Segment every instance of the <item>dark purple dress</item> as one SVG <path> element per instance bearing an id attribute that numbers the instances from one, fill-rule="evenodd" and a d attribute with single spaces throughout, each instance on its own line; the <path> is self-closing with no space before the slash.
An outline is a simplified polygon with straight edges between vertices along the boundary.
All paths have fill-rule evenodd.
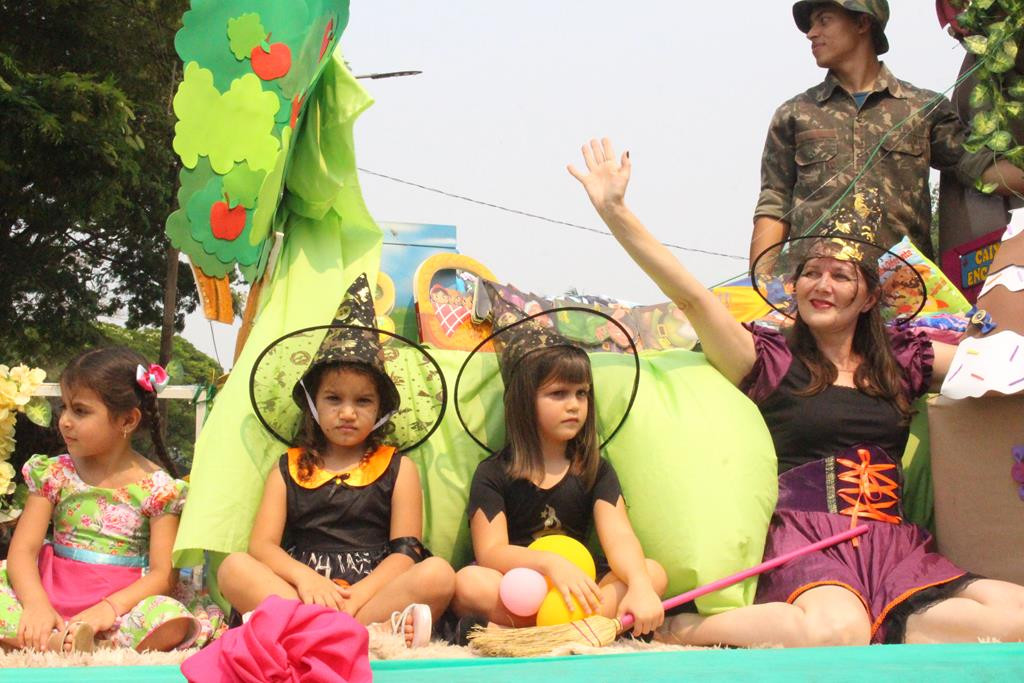
<path id="1" fill-rule="evenodd" d="M 910 431 L 893 405 L 852 388 L 832 386 L 813 396 L 797 396 L 793 392 L 806 386 L 810 376 L 806 365 L 791 353 L 782 334 L 765 328 L 748 326 L 754 336 L 757 358 L 753 369 L 740 386 L 758 406 L 772 435 L 779 463 L 779 499 L 769 530 L 765 552 L 766 560 L 850 528 L 854 519 L 871 527 L 856 545 L 847 542 L 791 562 L 761 576 L 755 602 L 793 602 L 806 590 L 826 584 L 845 587 L 860 598 L 872 622 L 872 642 L 902 642 L 907 615 L 951 594 L 973 578 L 935 551 L 933 537 L 925 530 L 902 519 L 902 472 L 900 461 Z M 906 374 L 904 385 L 908 399 L 914 400 L 928 389 L 934 352 L 925 335 L 906 329 L 890 332 L 893 352 Z"/>

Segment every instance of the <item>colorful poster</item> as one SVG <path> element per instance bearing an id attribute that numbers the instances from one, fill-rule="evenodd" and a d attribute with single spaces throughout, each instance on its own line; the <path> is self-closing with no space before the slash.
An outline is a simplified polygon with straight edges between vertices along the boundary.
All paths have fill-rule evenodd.
<path id="1" fill-rule="evenodd" d="M 474 324 L 471 313 L 476 289 L 481 279 L 494 280 L 494 274 L 481 263 L 465 255 L 452 253 L 448 254 L 435 254 L 420 264 L 415 276 L 415 296 L 421 341 L 439 349 L 462 350 L 468 351 L 473 349 L 490 334 L 490 323 Z"/>
<path id="2" fill-rule="evenodd" d="M 414 278 L 421 263 L 435 254 L 456 254 L 456 227 L 452 225 L 394 222 L 379 222 L 383 235 L 380 272 L 374 297 L 380 328 L 394 332 L 414 341 L 419 339 L 414 293 Z"/>

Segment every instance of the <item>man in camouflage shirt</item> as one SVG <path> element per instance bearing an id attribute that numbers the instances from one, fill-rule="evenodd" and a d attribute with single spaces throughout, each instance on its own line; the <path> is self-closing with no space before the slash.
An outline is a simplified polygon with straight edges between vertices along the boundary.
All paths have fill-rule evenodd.
<path id="1" fill-rule="evenodd" d="M 972 186 L 977 179 L 1000 184 L 1000 192 L 1024 192 L 1024 173 L 1004 160 L 993 164 L 991 153 L 968 154 L 962 146 L 967 131 L 947 98 L 896 79 L 877 57 L 889 50 L 884 30 L 890 12 L 886 0 L 844 0 L 837 2 L 803 0 L 793 5 L 794 20 L 810 41 L 817 65 L 829 69 L 825 81 L 782 104 L 775 112 L 768 133 L 761 164 L 762 187 L 754 217 L 751 260 L 769 246 L 791 235 L 805 234 L 825 225 L 824 214 L 849 189 L 843 203 L 851 202 L 856 189 L 877 188 L 886 214 L 877 236 L 888 247 L 907 235 L 925 254 L 931 256 L 929 166 L 954 172 L 961 182 Z"/>

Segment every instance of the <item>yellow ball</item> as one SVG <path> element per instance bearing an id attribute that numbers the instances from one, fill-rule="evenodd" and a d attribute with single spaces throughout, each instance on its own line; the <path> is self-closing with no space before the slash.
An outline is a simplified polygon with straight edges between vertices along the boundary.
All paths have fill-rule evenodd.
<path id="1" fill-rule="evenodd" d="M 552 552 L 563 557 L 578 567 L 592 580 L 596 580 L 596 567 L 592 556 L 585 546 L 577 540 L 565 535 L 548 535 L 533 541 L 528 547 L 532 550 Z"/>
<path id="2" fill-rule="evenodd" d="M 536 626 L 547 626 L 561 624 L 583 619 L 586 615 L 575 597 L 570 598 L 574 607 L 571 612 L 567 609 L 565 601 L 557 589 L 552 589 L 548 593 L 538 610 L 536 617 Z"/>

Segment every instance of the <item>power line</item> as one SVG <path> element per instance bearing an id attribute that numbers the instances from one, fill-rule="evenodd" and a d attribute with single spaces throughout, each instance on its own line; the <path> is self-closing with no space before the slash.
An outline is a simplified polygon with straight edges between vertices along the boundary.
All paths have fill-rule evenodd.
<path id="1" fill-rule="evenodd" d="M 358 171 L 365 174 L 370 175 L 463 201 L 496 209 L 502 211 L 605 236 L 612 236 L 609 232 L 524 211 L 472 198 L 399 178 L 367 169 L 359 167 Z M 684 251 L 704 254 L 746 261 L 748 257 L 683 246 L 670 243 L 663 243 L 668 247 Z"/>

